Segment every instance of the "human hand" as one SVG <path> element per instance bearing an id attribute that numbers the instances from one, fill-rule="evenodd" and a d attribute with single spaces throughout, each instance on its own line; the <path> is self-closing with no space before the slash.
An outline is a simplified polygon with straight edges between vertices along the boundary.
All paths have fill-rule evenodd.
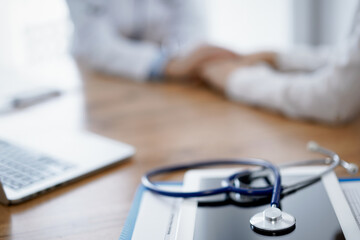
<path id="1" fill-rule="evenodd" d="M 226 86 L 226 82 L 230 74 L 235 70 L 241 67 L 247 66 L 245 65 L 247 64 L 241 62 L 241 60 L 235 60 L 229 59 L 231 60 L 224 60 L 208 62 L 208 63 L 203 65 L 200 72 L 200 77 L 208 84 L 213 87 L 217 90 L 222 91 L 224 91 Z"/>
<path id="2" fill-rule="evenodd" d="M 226 87 L 226 83 L 228 78 L 231 73 L 237 69 L 255 65 L 261 62 L 264 62 L 275 68 L 276 68 L 276 54 L 272 52 L 260 52 L 254 54 L 244 55 L 235 59 L 222 59 L 215 61 L 208 62 L 202 65 L 200 73 L 200 77 L 208 84 L 216 89 L 220 91 L 224 91 Z"/>
<path id="3" fill-rule="evenodd" d="M 178 57 L 170 60 L 165 68 L 165 72 L 164 73 L 166 77 L 175 78 L 192 77 L 197 76 L 201 67 L 205 64 L 211 61 L 217 61 L 223 59 L 235 59 L 239 57 L 239 55 L 229 50 L 219 47 L 209 45 L 205 45 L 197 48 L 191 52 L 187 55 L 182 57 Z"/>
<path id="4" fill-rule="evenodd" d="M 276 69 L 277 67 L 276 61 L 277 55 L 275 52 L 267 51 L 262 51 L 264 52 L 259 52 L 247 55 L 243 55 L 242 57 L 242 61 L 243 65 L 249 65 L 247 66 L 254 65 L 255 65 L 262 62 L 262 63 L 266 63 L 272 67 Z"/>

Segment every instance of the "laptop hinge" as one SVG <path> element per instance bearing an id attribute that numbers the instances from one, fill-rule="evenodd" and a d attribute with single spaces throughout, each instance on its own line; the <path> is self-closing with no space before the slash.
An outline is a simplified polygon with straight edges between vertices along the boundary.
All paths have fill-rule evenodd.
<path id="1" fill-rule="evenodd" d="M 7 205 L 9 204 L 9 200 L 7 198 L 3 187 L 1 181 L 0 182 L 0 203 Z"/>

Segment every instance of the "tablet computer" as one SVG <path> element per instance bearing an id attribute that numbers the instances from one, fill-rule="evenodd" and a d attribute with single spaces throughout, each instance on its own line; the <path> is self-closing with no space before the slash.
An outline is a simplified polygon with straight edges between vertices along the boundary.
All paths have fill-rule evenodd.
<path id="1" fill-rule="evenodd" d="M 255 199 L 248 199 L 244 196 L 234 194 L 230 197 L 225 194 L 203 198 L 191 199 L 185 199 L 181 204 L 177 229 L 176 240 L 206 240 L 255 239 L 289 239 L 293 240 L 300 239 L 360 239 L 360 230 L 341 189 L 336 176 L 332 171 L 313 184 L 283 197 L 280 204 L 282 210 L 296 217 L 296 228 L 289 233 L 279 236 L 266 236 L 255 232 L 251 229 L 249 221 L 252 216 L 264 210 L 270 206 L 269 199 L 256 199 L 256 205 L 251 202 Z M 191 191 L 203 189 L 220 187 L 223 179 L 240 170 L 218 169 L 196 170 L 190 171 L 185 175 L 184 186 L 185 190 Z M 289 184 L 321 172 L 325 168 L 319 167 L 303 167 L 281 170 L 283 184 Z M 259 186 L 269 184 L 270 179 L 256 179 L 255 184 Z"/>

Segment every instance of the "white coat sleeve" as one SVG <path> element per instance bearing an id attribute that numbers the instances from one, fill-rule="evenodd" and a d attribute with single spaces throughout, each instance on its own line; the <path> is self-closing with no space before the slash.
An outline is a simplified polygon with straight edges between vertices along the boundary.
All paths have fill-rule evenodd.
<path id="1" fill-rule="evenodd" d="M 144 41 L 138 42 L 126 39 L 120 33 L 116 31 L 116 28 L 110 19 L 107 13 L 109 5 L 106 0 L 67 0 L 68 5 L 75 29 L 73 50 L 75 55 L 79 57 L 93 68 L 110 74 L 124 76 L 140 81 L 145 80 L 149 75 L 154 60 L 159 53 L 159 47 L 152 43 Z"/>
<path id="2" fill-rule="evenodd" d="M 283 113 L 285 115 L 294 118 L 301 118 L 330 123 L 334 124 L 348 121 L 355 117 L 360 111 L 360 68 L 359 33 L 356 37 L 351 37 L 339 52 L 339 54 L 334 55 L 331 61 L 327 66 L 310 73 L 284 73 L 276 71 L 265 65 L 257 66 L 248 68 L 238 69 L 229 76 L 226 89 L 227 94 L 231 99 L 266 108 Z"/>
<path id="3" fill-rule="evenodd" d="M 313 71 L 319 68 L 324 66 L 329 63 L 329 57 L 332 53 L 331 48 L 323 46 L 324 47 L 318 47 L 300 46 L 292 50 L 285 52 L 281 52 L 277 54 L 276 63 L 277 66 L 280 71 Z"/>

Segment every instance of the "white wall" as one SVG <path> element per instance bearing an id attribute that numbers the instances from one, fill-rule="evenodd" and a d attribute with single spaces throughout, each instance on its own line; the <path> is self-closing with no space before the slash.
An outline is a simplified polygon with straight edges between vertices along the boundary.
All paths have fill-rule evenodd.
<path id="1" fill-rule="evenodd" d="M 358 0 L 293 0 L 293 13 L 294 25 L 293 30 L 294 42 L 297 44 L 309 44 L 313 45 L 332 44 L 337 44 L 347 37 L 358 2 Z"/>
<path id="2" fill-rule="evenodd" d="M 350 28 L 352 25 L 353 18 L 359 2 L 358 0 L 330 0 L 333 1 L 333 6 L 332 11 L 335 15 L 333 22 L 333 27 L 331 28 L 336 30 L 332 32 L 332 33 L 331 37 L 334 43 L 337 43 L 343 40 L 348 35 Z"/>
<path id="3" fill-rule="evenodd" d="M 207 3 L 204 8 L 208 21 L 208 35 L 211 42 L 243 51 L 250 51 L 262 49 L 286 49 L 298 44 L 305 45 L 337 44 L 346 38 L 359 0 L 203 0 Z"/>
<path id="4" fill-rule="evenodd" d="M 9 36 L 13 36 L 13 28 L 9 27 L 11 8 L 11 2 L 9 1 L 3 1 L 1 2 L 2 6 L 0 8 L 0 66 L 8 65 L 7 64 L 8 61 L 9 63 L 9 58 L 12 54 L 11 50 L 13 46 L 11 40 L 13 39 Z"/>
<path id="5" fill-rule="evenodd" d="M 55 87 L 66 88 L 72 88 L 80 83 L 78 70 L 74 62 L 68 53 L 69 43 L 69 39 L 72 29 L 65 0 L 1 0 L 0 15 L 0 81 L 1 87 L 7 84 L 15 84 L 12 82 L 22 82 L 18 86 L 30 86 L 24 82 L 35 82 Z"/>
<path id="6" fill-rule="evenodd" d="M 249 51 L 267 48 L 286 48 L 292 45 L 293 40 L 292 37 L 292 0 L 203 0 L 208 4 L 205 6 L 208 23 L 208 35 L 211 42 L 244 51 Z"/>
<path id="7" fill-rule="evenodd" d="M 67 51 L 69 33 L 69 27 L 67 19 L 67 8 L 64 1 L 56 0 L 2 0 L 0 10 L 0 66 L 11 67 L 20 67 L 24 65 L 35 64 L 51 60 L 50 58 L 62 55 Z"/>

